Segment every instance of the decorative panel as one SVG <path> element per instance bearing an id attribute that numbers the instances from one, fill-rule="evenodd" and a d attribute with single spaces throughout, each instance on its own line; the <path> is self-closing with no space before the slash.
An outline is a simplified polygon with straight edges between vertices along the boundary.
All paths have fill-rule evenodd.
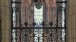
<path id="1" fill-rule="evenodd" d="M 12 33 L 11 31 L 12 35 L 12 42 L 66 42 L 66 3 L 68 3 L 64 0 L 35 0 L 37 1 L 33 0 L 12 0 L 11 4 L 12 2 L 12 8 L 11 6 L 12 10 L 12 20 L 11 20 L 13 25 L 12 28 Z"/>

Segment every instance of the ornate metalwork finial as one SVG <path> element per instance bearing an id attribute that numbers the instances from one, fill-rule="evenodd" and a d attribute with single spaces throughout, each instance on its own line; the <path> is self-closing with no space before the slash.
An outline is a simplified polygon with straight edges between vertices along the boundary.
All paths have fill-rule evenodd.
<path id="1" fill-rule="evenodd" d="M 24 24 L 25 26 L 26 28 L 28 24 L 28 23 L 26 20 Z"/>
<path id="2" fill-rule="evenodd" d="M 35 5 L 37 9 L 40 9 L 42 5 L 40 2 L 37 2 Z"/>
<path id="3" fill-rule="evenodd" d="M 53 23 L 52 21 L 48 23 L 50 24 L 49 25 L 52 27 Z"/>
<path id="4" fill-rule="evenodd" d="M 36 24 L 35 22 L 32 23 L 34 27 Z"/>
<path id="5" fill-rule="evenodd" d="M 44 20 L 41 25 L 45 26 L 43 25 L 45 25 Z"/>
<path id="6" fill-rule="evenodd" d="M 38 0 L 33 0 L 34 2 L 38 2 Z"/>

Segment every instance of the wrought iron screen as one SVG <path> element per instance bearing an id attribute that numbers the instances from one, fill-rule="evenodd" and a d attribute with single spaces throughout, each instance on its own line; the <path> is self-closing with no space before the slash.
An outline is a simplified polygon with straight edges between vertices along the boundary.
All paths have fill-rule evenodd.
<path id="1" fill-rule="evenodd" d="M 54 6 L 49 8 L 46 6 L 48 5 L 46 1 L 47 0 L 40 0 L 37 2 L 36 0 L 36 2 L 29 0 L 11 0 L 11 12 L 12 10 L 11 17 L 11 23 L 12 21 L 11 27 L 12 25 L 11 30 L 11 42 L 66 42 L 66 5 L 67 1 L 65 0 L 52 0 L 48 2 L 54 1 L 53 2 L 52 5 L 50 3 L 48 4 L 52 6 Z M 49 13 L 51 12 L 51 14 L 50 15 L 46 15 Z M 51 10 L 48 12 L 46 11 Z"/>

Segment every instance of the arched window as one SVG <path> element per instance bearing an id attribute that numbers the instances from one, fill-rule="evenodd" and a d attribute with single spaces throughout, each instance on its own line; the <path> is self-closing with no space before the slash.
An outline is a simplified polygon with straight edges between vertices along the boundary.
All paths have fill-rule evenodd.
<path id="1" fill-rule="evenodd" d="M 26 42 L 24 41 L 29 42 L 66 42 L 66 2 L 67 4 L 66 0 L 47 0 L 49 1 L 45 0 L 39 0 L 41 1 L 37 0 L 11 0 L 11 12 L 12 10 L 11 15 L 11 20 L 12 24 L 11 31 L 12 29 L 11 33 L 12 32 L 11 36 L 12 36 L 11 40 L 12 38 L 12 42 Z"/>

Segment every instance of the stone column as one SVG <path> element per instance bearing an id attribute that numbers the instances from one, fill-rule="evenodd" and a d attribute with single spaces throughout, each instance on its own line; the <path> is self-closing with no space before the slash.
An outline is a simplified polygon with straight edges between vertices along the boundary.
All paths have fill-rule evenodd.
<path id="1" fill-rule="evenodd" d="M 10 31 L 11 33 L 10 29 L 11 31 L 11 24 L 10 26 L 11 21 L 10 23 L 11 18 L 10 20 L 11 17 L 9 16 L 11 15 L 9 10 L 10 8 L 10 3 L 9 5 L 10 1 L 11 0 L 1 0 L 2 4 L 1 2 L 1 7 L 2 19 L 2 42 L 10 42 L 10 36 L 11 38 L 10 34 L 11 35 Z"/>

